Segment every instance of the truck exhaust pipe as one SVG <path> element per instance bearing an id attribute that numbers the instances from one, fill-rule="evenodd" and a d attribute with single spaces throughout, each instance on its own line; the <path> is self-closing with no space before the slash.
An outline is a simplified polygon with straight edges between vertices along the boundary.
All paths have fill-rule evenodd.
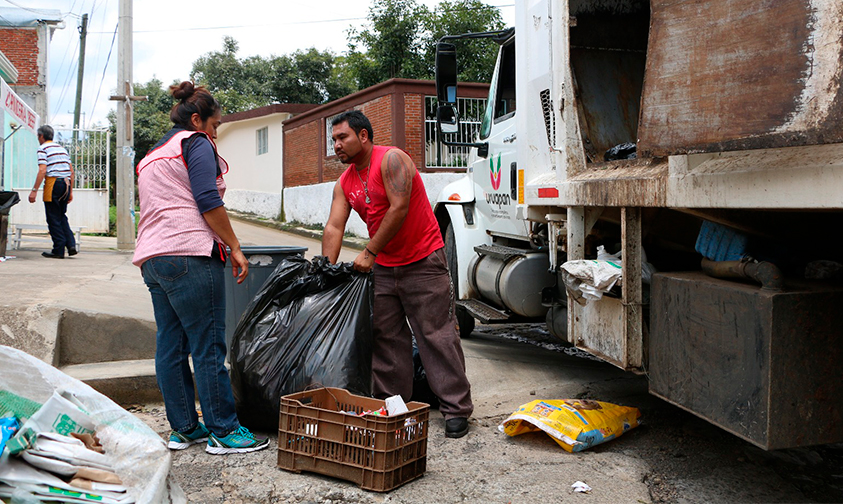
<path id="1" fill-rule="evenodd" d="M 760 262 L 752 260 L 730 261 L 714 261 L 704 258 L 702 258 L 701 265 L 703 272 L 712 277 L 726 279 L 749 279 L 757 282 L 761 284 L 762 290 L 776 292 L 782 292 L 784 287 L 783 276 L 780 269 L 772 263 L 764 261 Z"/>

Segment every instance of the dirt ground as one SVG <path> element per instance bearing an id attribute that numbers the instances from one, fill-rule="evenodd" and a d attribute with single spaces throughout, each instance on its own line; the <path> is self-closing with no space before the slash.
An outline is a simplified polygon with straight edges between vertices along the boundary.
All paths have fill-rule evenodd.
<path id="1" fill-rule="evenodd" d="M 476 408 L 468 436 L 455 440 L 444 438 L 444 422 L 438 412 L 431 411 L 426 472 L 424 476 L 385 494 L 363 491 L 352 483 L 314 474 L 289 472 L 276 468 L 276 432 L 269 449 L 252 454 L 217 456 L 206 454 L 202 445 L 174 453 L 172 472 L 192 503 L 382 503 L 461 502 L 526 503 L 530 502 L 657 503 L 747 502 L 765 503 L 843 502 L 843 444 L 767 453 L 694 416 L 647 394 L 646 378 L 623 372 L 578 351 L 559 345 L 538 325 L 479 326 L 470 340 L 462 340 Z M 643 425 L 612 441 L 577 454 L 566 453 L 545 434 L 529 434 L 511 438 L 499 432 L 496 426 L 521 404 L 537 399 L 563 399 L 572 397 L 587 398 L 638 407 L 643 413 Z M 129 409 L 164 437 L 169 431 L 162 404 L 143 404 Z M 573 493 L 570 486 L 578 480 L 593 488 L 589 494 Z"/>

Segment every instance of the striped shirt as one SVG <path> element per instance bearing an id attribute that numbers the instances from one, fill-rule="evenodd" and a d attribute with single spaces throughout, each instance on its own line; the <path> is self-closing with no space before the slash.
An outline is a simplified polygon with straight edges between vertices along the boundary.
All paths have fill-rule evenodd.
<path id="1" fill-rule="evenodd" d="M 68 153 L 61 145 L 51 141 L 47 141 L 41 145 L 37 152 L 39 165 L 46 165 L 46 175 L 52 177 L 67 178 L 71 177 L 71 161 Z"/>

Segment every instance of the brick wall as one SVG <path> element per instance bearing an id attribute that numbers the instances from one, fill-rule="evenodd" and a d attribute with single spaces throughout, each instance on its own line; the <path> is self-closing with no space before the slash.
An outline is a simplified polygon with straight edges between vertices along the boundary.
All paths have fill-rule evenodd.
<path id="1" fill-rule="evenodd" d="M 325 148 L 321 141 L 322 137 L 319 121 L 313 121 L 291 130 L 285 130 L 284 159 L 284 186 L 289 187 L 312 184 L 320 182 L 320 150 Z"/>
<path id="2" fill-rule="evenodd" d="M 419 170 L 425 171 L 425 155 L 424 97 L 435 94 L 434 84 L 429 81 L 417 81 L 401 79 L 393 79 L 309 111 L 285 122 L 284 127 L 285 148 L 284 153 L 284 187 L 293 187 L 335 181 L 347 167 L 334 156 L 327 157 L 325 120 L 347 110 L 355 109 L 361 111 L 370 119 L 374 132 L 374 143 L 380 145 L 392 145 L 400 147 L 407 151 Z M 463 96 L 476 97 L 485 97 L 489 86 L 478 84 L 467 84 L 461 90 Z M 447 170 L 437 169 L 432 171 L 442 172 Z"/>
<path id="3" fill-rule="evenodd" d="M 24 29 L 2 28 L 0 32 L 0 49 L 15 67 L 20 74 L 16 86 L 38 86 L 38 68 L 37 64 L 38 54 L 38 34 L 36 29 Z"/>
<path id="4" fill-rule="evenodd" d="M 408 93 L 404 95 L 405 140 L 405 149 L 408 153 L 418 169 L 424 171 L 425 166 L 424 155 L 424 95 Z"/>

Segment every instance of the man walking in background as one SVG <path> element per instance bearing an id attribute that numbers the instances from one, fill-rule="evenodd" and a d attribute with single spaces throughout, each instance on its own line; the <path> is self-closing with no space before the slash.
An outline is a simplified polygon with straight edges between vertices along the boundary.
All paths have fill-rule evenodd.
<path id="1" fill-rule="evenodd" d="M 411 399 L 413 384 L 412 335 L 416 338 L 420 356 L 432 390 L 440 400 L 440 409 L 446 420 L 445 435 L 456 439 L 468 433 L 468 419 L 473 409 L 463 354 L 455 323 L 454 294 L 444 252 L 444 244 L 418 171 L 409 156 L 397 147 L 374 146 L 373 131 L 369 120 L 360 111 L 348 111 L 332 120 L 334 149 L 339 160 L 350 165 L 336 183 L 329 218 L 322 238 L 322 254 L 333 263 L 337 261 L 345 228 L 351 209 L 355 210 L 367 225 L 370 241 L 354 262 L 354 269 L 364 272 L 374 271 L 374 289 L 375 293 L 373 327 L 374 343 L 372 365 L 374 395 L 382 399 L 399 393 L 406 402 Z"/>
<path id="2" fill-rule="evenodd" d="M 43 198 L 48 228 L 53 244 L 51 252 L 43 252 L 42 256 L 50 258 L 63 259 L 65 255 L 65 248 L 70 256 L 77 254 L 76 242 L 66 216 L 67 204 L 73 200 L 72 189 L 73 169 L 69 155 L 62 145 L 53 142 L 54 132 L 52 127 L 45 125 L 36 130 L 40 147 L 37 152 L 38 158 L 38 172 L 35 184 L 29 196 L 29 203 L 35 203 L 40 185 L 44 182 Z"/>

